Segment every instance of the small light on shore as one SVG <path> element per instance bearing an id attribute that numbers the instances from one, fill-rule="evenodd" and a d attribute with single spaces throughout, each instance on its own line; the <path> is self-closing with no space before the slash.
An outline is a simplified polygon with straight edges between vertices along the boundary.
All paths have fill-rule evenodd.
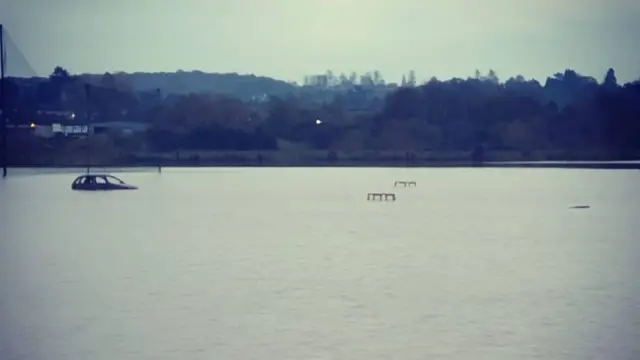
<path id="1" fill-rule="evenodd" d="M 323 122 L 319 119 L 318 119 L 314 122 L 318 125 L 322 123 Z"/>
<path id="2" fill-rule="evenodd" d="M 36 124 L 32 122 L 30 125 L 30 128 L 35 128 L 36 126 Z"/>

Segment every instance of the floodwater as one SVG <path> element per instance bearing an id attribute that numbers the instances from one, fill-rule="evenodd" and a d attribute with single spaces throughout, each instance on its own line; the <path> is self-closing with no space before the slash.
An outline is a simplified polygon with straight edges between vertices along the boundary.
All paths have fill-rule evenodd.
<path id="1" fill-rule="evenodd" d="M 96 193 L 70 191 L 75 174 L 17 175 L 0 182 L 0 358 L 6 360 L 275 359 L 279 360 L 478 359 L 636 360 L 640 358 L 640 235 L 640 171 L 541 169 L 310 169 L 165 169 L 161 174 L 152 172 L 115 174 L 141 188 L 137 191 Z M 366 202 L 367 192 L 396 192 L 396 202 Z M 417 188 L 393 188 L 396 180 L 417 181 Z M 589 205 L 590 209 L 569 209 L 577 205 Z"/>

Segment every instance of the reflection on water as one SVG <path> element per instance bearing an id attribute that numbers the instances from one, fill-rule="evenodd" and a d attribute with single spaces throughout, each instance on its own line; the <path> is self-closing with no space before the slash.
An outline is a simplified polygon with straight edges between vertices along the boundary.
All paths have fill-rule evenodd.
<path id="1" fill-rule="evenodd" d="M 640 359 L 640 284 L 637 273 L 640 196 L 640 174 L 636 171 L 597 171 L 525 169 L 164 169 L 161 175 L 153 172 L 118 174 L 125 182 L 140 186 L 139 191 L 100 193 L 70 191 L 75 173 L 14 177 L 0 182 L 0 358 L 61 360 L 196 359 L 581 359 Z M 396 192 L 397 202 L 366 202 L 367 192 Z M 417 181 L 417 188 L 393 188 L 395 180 Z M 590 209 L 568 209 L 577 205 L 589 205 Z"/>

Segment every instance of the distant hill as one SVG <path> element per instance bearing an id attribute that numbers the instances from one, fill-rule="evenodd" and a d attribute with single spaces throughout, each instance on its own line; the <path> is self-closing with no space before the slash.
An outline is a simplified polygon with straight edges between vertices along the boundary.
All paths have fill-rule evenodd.
<path id="1" fill-rule="evenodd" d="M 119 72 L 113 74 L 117 79 L 130 85 L 134 91 L 143 92 L 160 90 L 165 93 L 174 94 L 203 93 L 212 93 L 225 94 L 247 100 L 256 97 L 267 95 L 283 96 L 297 91 L 297 86 L 284 81 L 262 76 L 258 76 L 250 74 L 224 73 L 206 73 L 199 71 L 178 71 L 171 73 L 153 73 L 141 72 L 129 73 Z M 104 74 L 84 74 L 82 77 L 100 79 Z"/>

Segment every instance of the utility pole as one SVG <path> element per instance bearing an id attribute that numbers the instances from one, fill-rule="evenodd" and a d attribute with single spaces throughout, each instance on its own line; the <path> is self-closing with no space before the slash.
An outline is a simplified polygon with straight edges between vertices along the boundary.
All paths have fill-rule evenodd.
<path id="1" fill-rule="evenodd" d="M 85 122 L 88 131 L 90 126 L 89 124 L 90 122 L 90 108 L 89 110 L 90 102 L 90 84 L 86 83 L 84 84 L 85 96 Z M 85 143 L 87 146 L 87 173 L 90 174 L 91 164 L 91 141 L 89 131 L 85 136 Z"/>
<path id="2" fill-rule="evenodd" d="M 0 120 L 1 124 L 2 154 L 2 170 L 3 178 L 7 177 L 7 138 L 6 117 L 5 84 L 6 56 L 4 42 L 4 28 L 2 24 L 0 24 Z"/>

